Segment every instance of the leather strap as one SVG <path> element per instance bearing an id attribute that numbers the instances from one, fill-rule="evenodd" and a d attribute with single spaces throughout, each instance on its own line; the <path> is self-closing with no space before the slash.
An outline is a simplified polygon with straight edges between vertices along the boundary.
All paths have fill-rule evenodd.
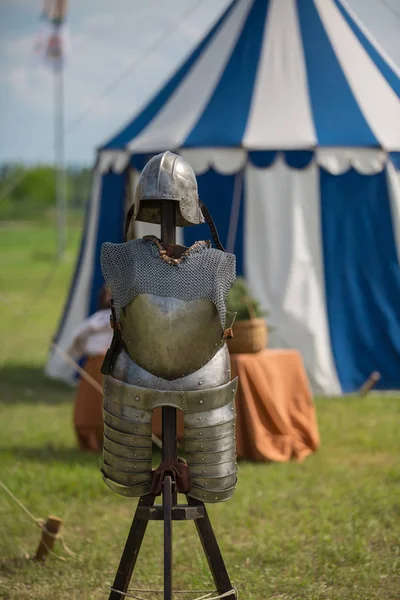
<path id="1" fill-rule="evenodd" d="M 200 207 L 206 222 L 208 225 L 216 247 L 221 251 L 226 252 L 220 241 L 218 233 L 214 222 L 205 204 L 199 199 Z"/>
<path id="2" fill-rule="evenodd" d="M 135 204 L 132 204 L 128 211 L 127 215 L 126 216 L 124 230 L 124 240 L 126 243 L 127 239 L 127 235 L 131 221 L 133 215 L 134 209 Z"/>

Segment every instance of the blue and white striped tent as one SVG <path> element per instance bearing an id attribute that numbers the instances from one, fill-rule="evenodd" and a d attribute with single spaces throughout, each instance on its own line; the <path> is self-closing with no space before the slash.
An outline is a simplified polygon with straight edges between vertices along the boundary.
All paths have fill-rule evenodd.
<path id="1" fill-rule="evenodd" d="M 400 184 L 394 167 L 400 156 L 400 73 L 343 0 L 234 0 L 201 42 L 148 104 L 99 150 L 83 240 L 75 275 L 56 339 L 63 348 L 68 345 L 73 327 L 96 309 L 98 291 L 103 282 L 99 261 L 100 247 L 105 240 L 120 242 L 130 180 L 151 155 L 170 148 L 188 157 L 198 176 L 200 194 L 214 215 L 224 243 L 237 254 L 238 273 L 244 273 L 254 293 L 260 298 L 275 329 L 271 342 L 276 346 L 299 348 L 314 388 L 318 393 L 335 394 L 356 390 L 375 369 L 381 373 L 380 388 L 400 388 Z M 71 375 L 55 354 L 50 356 L 46 372 L 55 378 Z M 186 245 L 210 233 L 202 227 L 186 228 L 184 235 Z"/>

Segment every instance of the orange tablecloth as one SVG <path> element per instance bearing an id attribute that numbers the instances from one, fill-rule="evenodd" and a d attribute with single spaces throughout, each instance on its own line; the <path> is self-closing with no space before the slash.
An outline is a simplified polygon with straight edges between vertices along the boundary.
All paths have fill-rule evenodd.
<path id="1" fill-rule="evenodd" d="M 231 355 L 232 377 L 239 375 L 239 385 L 236 400 L 237 416 L 236 433 L 238 458 L 260 461 L 287 461 L 291 459 L 301 460 L 316 450 L 319 445 L 319 436 L 314 405 L 307 377 L 300 354 L 294 350 L 265 350 L 256 354 L 243 354 Z M 153 417 L 153 432 L 161 438 L 161 409 L 157 409 Z M 178 437 L 183 438 L 183 414 L 178 411 Z"/>
<path id="2" fill-rule="evenodd" d="M 237 450 L 239 458 L 261 461 L 287 461 L 293 458 L 301 461 L 319 447 L 319 436 L 314 405 L 309 384 L 300 353 L 294 350 L 265 350 L 259 353 L 231 355 L 232 376 L 239 375 L 239 385 L 236 399 L 237 419 L 236 435 L 237 439 Z"/>

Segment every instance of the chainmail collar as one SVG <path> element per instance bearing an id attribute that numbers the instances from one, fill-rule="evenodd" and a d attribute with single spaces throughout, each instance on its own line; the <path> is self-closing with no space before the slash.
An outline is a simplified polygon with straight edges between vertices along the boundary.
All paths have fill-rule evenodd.
<path id="1" fill-rule="evenodd" d="M 143 240 L 152 244 L 157 251 L 161 259 L 167 263 L 173 265 L 178 265 L 184 261 L 190 254 L 198 252 L 211 247 L 211 241 L 197 241 L 192 245 L 184 250 L 182 254 L 178 258 L 172 257 L 168 255 L 166 250 L 160 239 L 153 235 L 143 236 Z"/>

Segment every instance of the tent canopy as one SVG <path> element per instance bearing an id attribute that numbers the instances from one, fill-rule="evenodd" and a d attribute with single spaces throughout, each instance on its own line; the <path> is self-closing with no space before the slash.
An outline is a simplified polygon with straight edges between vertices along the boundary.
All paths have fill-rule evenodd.
<path id="1" fill-rule="evenodd" d="M 380 49 L 343 0 L 233 0 L 203 40 L 142 110 L 100 149 L 83 239 L 75 274 L 57 337 L 60 347 L 67 348 L 73 328 L 96 309 L 98 292 L 103 282 L 99 261 L 103 241 L 121 242 L 126 202 L 126 169 L 140 170 L 151 154 L 175 149 L 189 159 L 198 176 L 200 194 L 213 214 L 223 242 L 236 253 L 238 272 L 245 274 L 252 290 L 270 312 L 275 331 L 270 341 L 276 346 L 300 349 L 314 390 L 328 395 L 356 390 L 375 369 L 381 373 L 380 388 L 400 388 L 400 264 L 400 185 L 394 167 L 400 156 L 400 73 Z M 67 369 L 54 354 L 50 356 L 46 372 L 53 377 L 68 377 Z M 185 244 L 210 237 L 203 225 L 184 229 Z"/>
<path id="2" fill-rule="evenodd" d="M 351 155 L 350 149 L 357 149 L 352 155 L 355 161 L 366 155 L 371 160 L 371 148 L 392 152 L 400 151 L 400 72 L 374 41 L 343 0 L 234 0 L 202 41 L 155 96 L 139 113 L 102 147 L 108 167 L 123 165 L 123 155 L 152 153 L 166 149 L 217 148 L 222 169 L 232 169 L 247 150 L 255 164 L 270 160 L 259 155 L 259 150 L 311 150 L 317 147 L 346 149 L 346 157 Z M 365 155 L 359 149 L 370 149 Z M 319 155 L 326 159 L 326 152 Z"/>

